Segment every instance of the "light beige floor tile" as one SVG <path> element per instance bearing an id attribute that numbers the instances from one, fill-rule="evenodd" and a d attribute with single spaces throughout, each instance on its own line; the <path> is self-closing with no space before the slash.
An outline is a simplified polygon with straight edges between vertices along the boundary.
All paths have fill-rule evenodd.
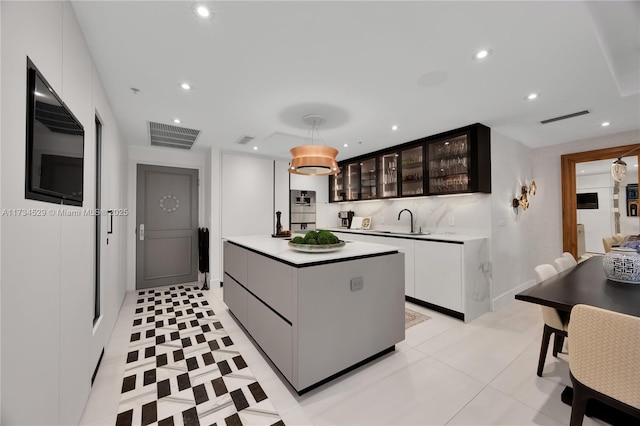
<path id="1" fill-rule="evenodd" d="M 562 354 L 557 358 L 553 358 L 550 347 L 547 355 L 543 377 L 538 377 L 536 373 L 539 350 L 539 342 L 532 344 L 511 364 L 495 379 L 491 382 L 489 386 L 546 415 L 562 423 L 568 424 L 572 407 L 561 402 L 561 393 L 567 385 L 571 385 L 569 374 L 569 367 L 566 355 Z M 584 425 L 606 424 L 598 420 L 585 417 Z"/>
<path id="2" fill-rule="evenodd" d="M 486 425 L 509 426 L 532 425 L 562 425 L 563 423 L 557 421 L 494 389 L 487 387 L 449 421 L 446 425 L 470 425 L 479 426 Z"/>
<path id="3" fill-rule="evenodd" d="M 281 413 L 281 417 L 285 425 L 292 426 L 307 426 L 314 425 L 304 412 L 302 408 L 299 407 L 284 413 Z"/>
<path id="4" fill-rule="evenodd" d="M 318 414 L 308 416 L 315 425 L 419 425 L 444 424 L 466 405 L 484 387 L 482 383 L 430 357 L 426 357 L 355 393 L 347 393 L 339 403 Z M 303 401 L 304 412 L 309 413 Z"/>
<path id="5" fill-rule="evenodd" d="M 427 309 L 418 305 L 407 303 L 406 306 L 407 308 L 423 314 L 429 316 L 430 318 L 405 330 L 405 338 L 404 343 L 414 347 L 430 339 L 455 327 L 465 325 L 462 321 Z"/>
<path id="6" fill-rule="evenodd" d="M 402 373 L 411 365 L 427 358 L 425 354 L 412 348 L 401 351 L 395 351 L 375 360 L 332 381 L 299 397 L 298 401 L 310 418 L 339 404 L 346 399 L 354 396 L 369 389 L 380 389 L 381 383 L 386 379 Z"/>
<path id="7" fill-rule="evenodd" d="M 522 353 L 532 340 L 530 335 L 511 331 L 507 331 L 488 328 L 482 324 L 469 323 L 459 327 L 455 327 L 415 347 L 416 348 L 486 384 L 492 380 L 518 356 Z"/>

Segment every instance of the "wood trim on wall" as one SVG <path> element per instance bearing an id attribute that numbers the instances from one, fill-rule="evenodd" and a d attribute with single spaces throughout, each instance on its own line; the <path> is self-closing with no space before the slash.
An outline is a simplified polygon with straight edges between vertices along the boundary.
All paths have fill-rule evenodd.
<path id="1" fill-rule="evenodd" d="M 563 245 L 563 251 L 571 253 L 577 260 L 577 211 L 576 188 L 576 163 L 619 158 L 635 149 L 640 150 L 640 144 L 628 145 L 562 155 L 561 160 L 562 200 Z"/>

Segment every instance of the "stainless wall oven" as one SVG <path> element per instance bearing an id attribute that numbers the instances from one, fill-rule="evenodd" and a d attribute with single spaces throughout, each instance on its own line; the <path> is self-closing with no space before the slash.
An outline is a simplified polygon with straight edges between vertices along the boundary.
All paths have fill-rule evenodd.
<path id="1" fill-rule="evenodd" d="M 290 228 L 292 232 L 304 233 L 310 230 L 316 230 L 316 207 L 315 202 L 316 200 L 315 191 L 299 190 L 290 190 Z"/>

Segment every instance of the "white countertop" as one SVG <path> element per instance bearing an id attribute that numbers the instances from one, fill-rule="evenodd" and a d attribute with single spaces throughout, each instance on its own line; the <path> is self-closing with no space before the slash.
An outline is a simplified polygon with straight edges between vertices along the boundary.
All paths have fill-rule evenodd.
<path id="1" fill-rule="evenodd" d="M 398 238 L 439 241 L 463 243 L 467 241 L 473 241 L 486 239 L 486 237 L 465 235 L 449 233 L 419 234 L 400 233 L 391 231 L 369 230 L 365 230 L 342 228 L 328 228 L 329 231 L 378 236 L 392 238 Z"/>
<path id="2" fill-rule="evenodd" d="M 380 244 L 360 242 L 348 242 L 344 247 L 337 251 L 325 253 L 308 253 L 296 251 L 292 249 L 288 246 L 288 240 L 281 238 L 274 238 L 268 235 L 255 235 L 251 236 L 224 237 L 228 241 L 258 252 L 281 260 L 288 263 L 300 266 L 312 263 L 338 261 L 349 258 L 367 256 L 385 253 L 393 253 L 399 251 L 396 247 Z"/>

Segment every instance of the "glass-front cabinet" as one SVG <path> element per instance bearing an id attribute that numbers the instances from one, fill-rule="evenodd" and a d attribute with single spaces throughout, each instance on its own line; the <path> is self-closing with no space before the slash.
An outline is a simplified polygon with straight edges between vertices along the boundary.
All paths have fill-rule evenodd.
<path id="1" fill-rule="evenodd" d="M 360 162 L 360 172 L 361 200 L 378 199 L 377 190 L 377 174 L 376 159 L 374 158 L 373 158 Z"/>
<path id="2" fill-rule="evenodd" d="M 345 196 L 344 201 L 354 201 L 360 199 L 360 162 L 352 163 L 346 165 L 343 171 L 345 175 L 344 178 Z"/>
<path id="3" fill-rule="evenodd" d="M 337 175 L 333 175 L 329 176 L 329 202 L 335 202 L 344 201 L 345 197 L 345 193 L 343 183 L 343 179 L 344 175 L 342 169 Z"/>
<path id="4" fill-rule="evenodd" d="M 420 145 L 412 148 L 403 150 L 400 152 L 401 164 L 400 170 L 401 180 L 401 195 L 406 196 L 423 195 L 424 191 L 424 164 L 423 159 L 424 155 L 424 145 Z"/>
<path id="5" fill-rule="evenodd" d="M 428 145 L 429 155 L 428 176 L 429 174 L 429 193 L 436 194 L 464 192 L 468 192 L 470 187 L 469 170 L 469 164 L 470 160 L 468 139 L 466 134 L 446 139 L 441 141 L 433 142 Z"/>
<path id="6" fill-rule="evenodd" d="M 398 197 L 398 155 L 395 151 L 391 153 L 385 154 L 378 157 L 381 176 L 380 175 L 379 194 L 379 198 L 383 198 Z"/>
<path id="7" fill-rule="evenodd" d="M 469 193 L 479 192 L 491 194 L 491 172 L 490 129 L 482 124 L 477 123 L 462 128 L 423 138 L 361 156 L 339 163 L 342 170 L 341 174 L 330 177 L 330 201 L 346 201 Z M 345 188 L 341 192 L 338 188 Z"/>

